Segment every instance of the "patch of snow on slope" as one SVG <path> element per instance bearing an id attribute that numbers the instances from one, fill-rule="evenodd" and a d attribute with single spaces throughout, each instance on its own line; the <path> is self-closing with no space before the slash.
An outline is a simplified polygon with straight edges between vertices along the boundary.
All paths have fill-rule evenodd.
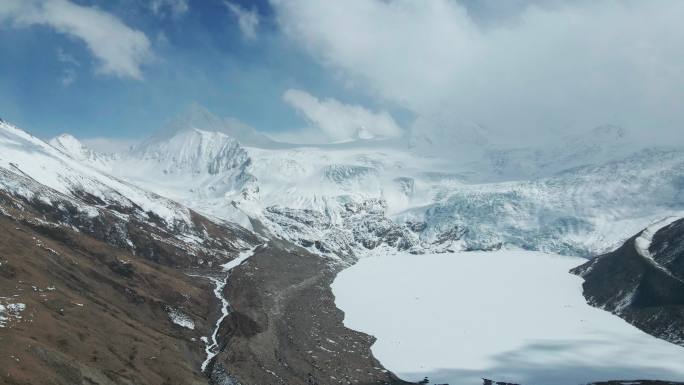
<path id="1" fill-rule="evenodd" d="M 12 302 L 7 298 L 3 297 L 0 297 L 0 328 L 7 328 L 12 321 L 16 321 L 22 319 L 21 313 L 26 309 L 26 305 L 22 303 Z"/>
<path id="2" fill-rule="evenodd" d="M 569 269 L 584 262 L 585 259 L 524 251 L 504 250 L 495 252 L 381 256 L 362 259 L 355 265 L 339 274 L 333 285 L 336 303 L 345 313 L 345 326 L 373 335 L 378 339 L 371 349 L 386 368 L 407 380 L 417 381 L 428 375 L 431 382 L 465 385 L 481 383 L 481 377 L 530 385 L 568 385 L 620 378 L 642 378 L 684 381 L 684 349 L 648 335 L 609 313 L 587 305 L 582 295 L 582 278 L 567 273 Z"/>
<path id="3" fill-rule="evenodd" d="M 674 222 L 682 218 L 678 216 L 672 216 L 663 219 L 649 226 L 641 232 L 634 242 L 635 248 L 638 254 L 648 260 L 651 264 L 671 277 L 676 279 L 681 282 L 684 282 L 679 278 L 675 276 L 667 269 L 659 264 L 653 257 L 649 249 L 651 245 L 654 235 L 661 229 L 668 226 Z"/>
<path id="4" fill-rule="evenodd" d="M 175 324 L 188 329 L 194 330 L 195 326 L 194 321 L 186 314 L 179 310 L 174 308 L 168 307 L 167 312 L 171 321 Z"/>

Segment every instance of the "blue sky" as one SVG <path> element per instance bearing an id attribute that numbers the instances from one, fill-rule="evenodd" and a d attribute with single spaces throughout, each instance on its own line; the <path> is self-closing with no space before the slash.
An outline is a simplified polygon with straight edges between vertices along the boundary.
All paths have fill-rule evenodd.
<path id="1" fill-rule="evenodd" d="M 150 134 L 193 102 L 201 103 L 218 116 L 235 118 L 262 131 L 306 139 L 320 136 L 322 142 L 361 138 L 408 136 L 442 144 L 448 150 L 460 143 L 477 142 L 482 134 L 511 141 L 542 143 L 607 124 L 618 125 L 633 133 L 636 141 L 684 142 L 684 50 L 683 2 L 678 0 L 356 0 L 334 1 L 308 0 L 1 0 L 0 9 L 0 116 L 45 138 L 66 131 L 81 137 L 139 138 Z"/>
<path id="2" fill-rule="evenodd" d="M 71 2 L 84 7 L 95 7 L 114 16 L 130 28 L 143 32 L 149 40 L 152 58 L 139 64 L 143 77 L 138 79 L 127 76 L 114 76 L 97 72 L 99 63 L 82 40 L 43 25 L 18 27 L 0 19 L 0 51 L 7 60 L 0 60 L 0 116 L 43 137 L 48 137 L 67 131 L 82 137 L 137 137 L 146 135 L 157 129 L 192 102 L 198 102 L 220 116 L 232 116 L 260 130 L 270 132 L 301 128 L 306 124 L 293 108 L 283 102 L 282 95 L 289 88 L 304 89 L 314 94 L 329 96 L 373 106 L 376 102 L 364 93 L 347 87 L 299 47 L 285 39 L 279 32 L 273 9 L 266 0 L 231 2 L 247 11 L 256 11 L 258 20 L 254 38 L 245 36 L 239 26 L 238 18 L 222 0 L 187 1 L 187 9 L 174 15 L 172 5 L 162 3 L 155 13 L 154 1 L 114 0 L 82 0 Z"/>

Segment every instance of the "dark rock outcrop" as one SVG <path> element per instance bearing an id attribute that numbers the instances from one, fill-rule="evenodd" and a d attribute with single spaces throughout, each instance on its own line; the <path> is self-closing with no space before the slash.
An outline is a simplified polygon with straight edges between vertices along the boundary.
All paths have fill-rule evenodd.
<path id="1" fill-rule="evenodd" d="M 641 233 L 631 238 L 615 251 L 598 257 L 572 270 L 572 273 L 582 276 L 585 280 L 583 285 L 584 295 L 590 304 L 614 313 L 642 330 L 656 337 L 684 346 L 684 219 L 680 219 L 656 231 L 648 248 L 649 259 L 638 252 L 637 240 Z"/>

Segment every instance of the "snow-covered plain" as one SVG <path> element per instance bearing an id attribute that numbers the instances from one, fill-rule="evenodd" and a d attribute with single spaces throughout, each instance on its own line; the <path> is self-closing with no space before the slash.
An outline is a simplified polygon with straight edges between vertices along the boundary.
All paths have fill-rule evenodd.
<path id="1" fill-rule="evenodd" d="M 378 337 L 372 351 L 385 367 L 406 380 L 420 380 L 427 376 L 432 383 L 479 384 L 482 377 L 530 385 L 572 385 L 602 380 L 655 379 L 684 381 L 684 348 L 651 337 L 611 314 L 587 305 L 582 295 L 582 278 L 569 274 L 568 270 L 586 261 L 580 258 L 516 250 L 420 255 L 400 254 L 365 258 L 341 273 L 333 284 L 336 303 L 345 313 L 345 326 Z"/>

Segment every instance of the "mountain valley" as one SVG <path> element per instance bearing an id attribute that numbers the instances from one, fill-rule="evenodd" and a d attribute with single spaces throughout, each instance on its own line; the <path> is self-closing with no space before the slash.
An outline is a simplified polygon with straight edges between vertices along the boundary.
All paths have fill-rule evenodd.
<path id="1" fill-rule="evenodd" d="M 9 124 L 0 122 L 0 206 L 4 236 L 0 264 L 4 293 L 0 303 L 0 339 L 7 341 L 2 366 L 10 368 L 3 380 L 12 384 L 35 383 L 37 378 L 49 378 L 52 383 L 151 384 L 291 384 L 405 384 L 376 358 L 376 338 L 351 329 L 331 288 L 339 273 L 360 261 L 380 257 L 402 261 L 401 255 L 423 257 L 529 250 L 587 258 L 603 254 L 660 218 L 684 212 L 681 178 L 684 173 L 684 151 L 674 148 L 650 148 L 616 152 L 613 140 L 622 141 L 626 133 L 622 129 L 598 127 L 607 145 L 596 147 L 574 138 L 564 161 L 567 169 L 544 159 L 556 159 L 539 151 L 480 148 L 480 162 L 433 157 L 395 141 L 371 140 L 320 146 L 280 143 L 248 131 L 235 131 L 196 105 L 165 130 L 121 153 L 98 153 L 66 133 L 46 143 Z M 594 274 L 613 274 L 620 269 L 607 254 L 587 262 L 597 268 L 578 267 L 574 272 L 583 276 L 588 302 L 614 312 L 648 333 L 681 344 L 679 312 L 656 297 L 660 310 L 636 306 L 620 307 L 625 300 L 605 290 L 627 292 L 623 281 L 594 283 Z M 663 244 L 653 258 L 677 267 L 679 236 L 656 233 L 653 239 Z M 651 293 L 678 293 L 677 288 L 651 289 Z M 430 276 L 416 279 L 429 285 Z M 674 276 L 655 269 L 652 274 Z"/>

